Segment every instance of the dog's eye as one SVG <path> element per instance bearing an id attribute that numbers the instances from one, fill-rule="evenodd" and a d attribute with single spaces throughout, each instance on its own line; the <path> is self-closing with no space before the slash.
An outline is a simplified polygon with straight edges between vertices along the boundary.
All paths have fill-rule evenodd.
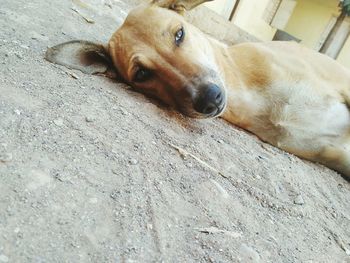
<path id="1" fill-rule="evenodd" d="M 177 46 L 181 46 L 180 45 L 183 41 L 185 36 L 185 32 L 183 27 L 177 31 L 175 35 L 175 43 Z"/>
<path id="2" fill-rule="evenodd" d="M 133 79 L 136 82 L 143 82 L 148 80 L 152 76 L 152 72 L 150 70 L 143 68 L 139 68 L 136 72 Z"/>

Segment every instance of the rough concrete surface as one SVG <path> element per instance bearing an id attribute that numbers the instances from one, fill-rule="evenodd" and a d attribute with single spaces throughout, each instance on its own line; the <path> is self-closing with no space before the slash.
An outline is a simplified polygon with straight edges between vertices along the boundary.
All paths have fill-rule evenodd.
<path id="1" fill-rule="evenodd" d="M 43 57 L 47 47 L 69 40 L 78 39 L 106 42 L 135 3 L 131 1 L 63 0 L 1 0 L 0 11 L 0 262 L 350 262 L 350 183 L 334 172 L 322 166 L 304 161 L 261 142 L 253 136 L 219 119 L 209 120 L 195 120 L 186 118 L 130 90 L 126 85 L 98 76 L 90 76 L 48 63 Z"/>

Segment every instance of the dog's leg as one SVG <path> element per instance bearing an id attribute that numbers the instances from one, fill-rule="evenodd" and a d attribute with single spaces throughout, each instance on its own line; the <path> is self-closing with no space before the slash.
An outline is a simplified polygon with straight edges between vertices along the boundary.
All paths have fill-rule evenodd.
<path id="1" fill-rule="evenodd" d="M 340 92 L 340 93 L 343 98 L 345 102 L 345 103 L 349 109 L 350 111 L 350 81 L 349 79 L 349 84 L 348 89 L 345 89 Z"/>
<path id="2" fill-rule="evenodd" d="M 322 151 L 315 160 L 316 162 L 320 162 L 342 174 L 346 179 L 350 181 L 350 148 L 345 146 L 344 147 L 328 146 L 322 150 Z"/>

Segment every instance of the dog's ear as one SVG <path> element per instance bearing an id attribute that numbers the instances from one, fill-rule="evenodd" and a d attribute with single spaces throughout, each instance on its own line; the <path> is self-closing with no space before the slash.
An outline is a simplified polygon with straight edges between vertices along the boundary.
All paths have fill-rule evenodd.
<path id="1" fill-rule="evenodd" d="M 114 77 L 113 65 L 110 58 L 106 48 L 102 45 L 86 41 L 76 40 L 74 41 L 66 42 L 53 47 L 49 48 L 46 52 L 45 58 L 49 61 L 56 64 L 62 65 L 68 68 L 72 69 L 76 69 L 81 71 L 87 74 L 101 74 L 106 75 L 110 77 Z"/>
<path id="2" fill-rule="evenodd" d="M 152 4 L 154 4 L 161 7 L 168 8 L 177 12 L 183 13 L 182 12 L 190 10 L 201 4 L 207 2 L 212 1 L 214 0 L 152 0 Z"/>

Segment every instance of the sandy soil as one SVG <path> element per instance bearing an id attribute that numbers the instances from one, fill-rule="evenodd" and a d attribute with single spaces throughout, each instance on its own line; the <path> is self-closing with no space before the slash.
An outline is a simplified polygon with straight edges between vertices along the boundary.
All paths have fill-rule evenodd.
<path id="1" fill-rule="evenodd" d="M 301 160 L 261 142 L 251 135 L 220 120 L 194 120 L 186 118 L 132 91 L 125 85 L 97 76 L 90 76 L 48 63 L 43 58 L 46 47 L 74 39 L 83 39 L 105 42 L 122 22 L 134 1 L 24 0 L 2 0 L 0 9 L 0 262 L 350 262 L 350 183 L 334 172 L 322 166 Z"/>

